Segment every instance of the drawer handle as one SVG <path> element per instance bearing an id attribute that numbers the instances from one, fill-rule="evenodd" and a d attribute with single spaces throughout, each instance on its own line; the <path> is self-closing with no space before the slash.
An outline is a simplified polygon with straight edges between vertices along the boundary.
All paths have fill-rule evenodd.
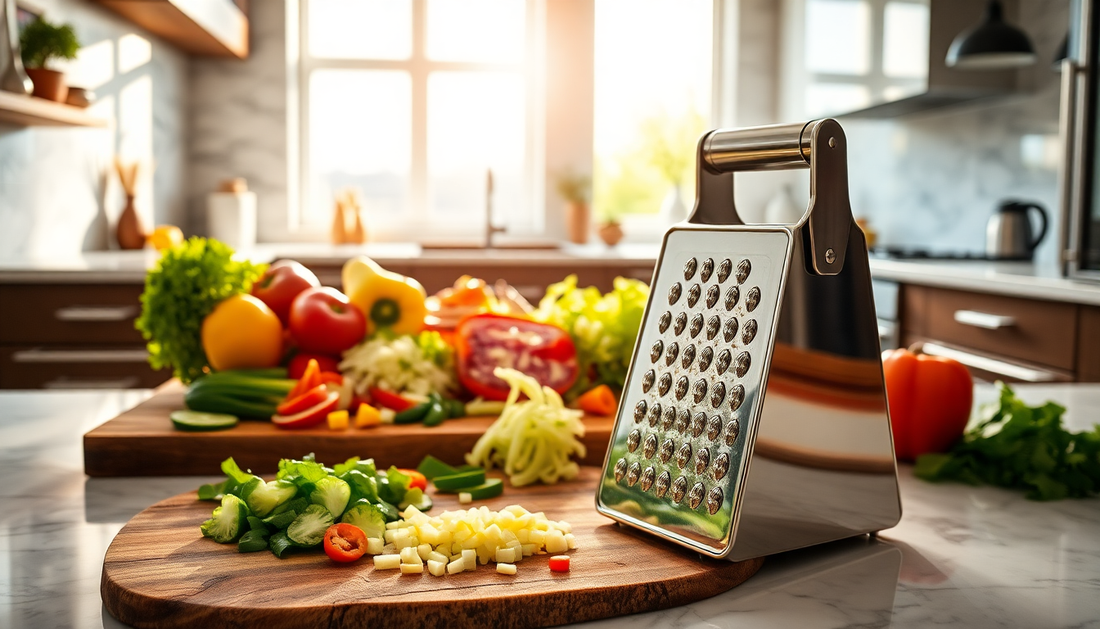
<path id="1" fill-rule="evenodd" d="M 950 358 L 970 367 L 1026 382 L 1037 383 L 1065 380 L 1053 372 L 1031 368 L 951 348 L 933 342 L 924 342 L 920 349 L 926 354 Z"/>
<path id="2" fill-rule="evenodd" d="M 126 306 L 71 306 L 58 309 L 54 312 L 56 320 L 74 322 L 116 322 L 127 321 L 137 316 L 138 310 L 137 306 L 128 305 Z"/>
<path id="3" fill-rule="evenodd" d="M 108 349 L 86 350 L 46 350 L 39 348 L 28 349 L 12 353 L 12 360 L 17 363 L 145 363 L 148 359 L 148 353 L 146 349 Z"/>
<path id="4" fill-rule="evenodd" d="M 49 381 L 43 384 L 43 388 L 53 390 L 94 389 L 127 389 L 136 387 L 139 383 L 139 378 L 132 376 L 115 379 L 70 379 L 62 377 Z"/>
<path id="5" fill-rule="evenodd" d="M 954 320 L 961 324 L 991 330 L 996 330 L 1014 326 L 1016 322 L 1015 318 L 1011 316 L 990 314 L 977 311 L 967 310 L 959 310 L 954 312 Z"/>

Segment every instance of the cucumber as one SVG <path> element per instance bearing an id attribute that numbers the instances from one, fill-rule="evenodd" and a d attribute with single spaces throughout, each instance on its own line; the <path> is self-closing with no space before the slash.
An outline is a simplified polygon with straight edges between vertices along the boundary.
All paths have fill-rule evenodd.
<path id="1" fill-rule="evenodd" d="M 227 543 L 237 540 L 243 533 L 247 524 L 247 518 L 249 514 L 248 508 L 244 502 L 235 495 L 227 494 L 222 498 L 221 505 L 213 510 L 212 517 L 201 525 L 201 531 L 203 536 L 211 538 L 220 543 Z"/>
<path id="2" fill-rule="evenodd" d="M 455 492 L 479 485 L 485 483 L 486 479 L 484 470 L 480 468 L 476 469 L 448 475 L 438 476 L 433 479 L 433 483 L 438 491 L 447 492 Z"/>
<path id="3" fill-rule="evenodd" d="M 431 409 L 434 403 L 433 401 L 427 401 L 400 412 L 395 415 L 394 420 L 394 424 L 403 424 L 416 423 L 422 421 Z"/>
<path id="4" fill-rule="evenodd" d="M 431 498 L 423 492 L 419 487 L 408 489 L 404 501 L 398 507 L 402 512 L 410 505 L 416 507 L 419 511 L 424 512 L 430 510 L 434 504 Z"/>
<path id="5" fill-rule="evenodd" d="M 503 482 L 499 479 L 489 479 L 484 483 L 476 486 L 463 489 L 461 493 L 466 493 L 470 494 L 471 498 L 475 500 L 480 500 L 492 498 L 502 495 L 503 491 Z"/>
<path id="6" fill-rule="evenodd" d="M 177 429 L 187 431 L 212 431 L 229 429 L 237 425 L 239 421 L 236 416 L 228 414 L 196 411 L 190 410 L 177 410 L 170 413 L 170 418 Z"/>
<path id="7" fill-rule="evenodd" d="M 212 392 L 206 389 L 195 389 L 194 387 L 186 392 L 184 398 L 185 403 L 188 408 L 195 411 L 215 413 L 224 413 L 247 418 L 261 418 L 268 419 L 275 414 L 279 400 L 273 398 L 264 400 L 246 399 L 224 393 Z"/>
<path id="8" fill-rule="evenodd" d="M 452 475 L 459 471 L 452 466 L 431 455 L 427 455 L 421 462 L 416 469 L 429 480 L 431 480 L 438 476 Z"/>
<path id="9" fill-rule="evenodd" d="M 335 522 L 332 514 L 324 507 L 316 503 L 306 508 L 288 527 L 286 531 L 287 537 L 296 545 L 302 547 L 311 547 L 320 544 L 324 537 L 326 530 Z"/>

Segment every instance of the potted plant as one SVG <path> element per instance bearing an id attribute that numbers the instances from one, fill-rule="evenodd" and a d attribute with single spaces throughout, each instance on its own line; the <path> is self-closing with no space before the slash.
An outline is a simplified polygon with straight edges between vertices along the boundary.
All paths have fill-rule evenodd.
<path id="1" fill-rule="evenodd" d="M 556 181 L 556 188 L 558 193 L 566 203 L 565 212 L 565 220 L 568 237 L 571 242 L 579 244 L 587 243 L 590 227 L 590 214 L 588 201 L 591 185 L 591 180 L 589 176 L 567 172 L 558 177 Z"/>
<path id="2" fill-rule="evenodd" d="M 605 210 L 601 213 L 602 217 L 597 228 L 597 234 L 609 247 L 613 247 L 621 241 L 624 235 L 617 212 Z"/>
<path id="3" fill-rule="evenodd" d="M 40 16 L 23 28 L 20 38 L 21 53 L 24 66 L 34 85 L 33 95 L 38 97 L 57 102 L 65 102 L 68 89 L 62 72 L 46 68 L 47 64 L 54 59 L 74 60 L 80 47 L 72 26 L 67 24 L 59 25 L 51 24 Z"/>

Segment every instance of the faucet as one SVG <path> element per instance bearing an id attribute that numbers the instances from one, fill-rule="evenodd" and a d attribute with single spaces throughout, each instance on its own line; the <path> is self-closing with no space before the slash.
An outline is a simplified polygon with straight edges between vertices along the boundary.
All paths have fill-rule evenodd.
<path id="1" fill-rule="evenodd" d="M 493 177 L 491 169 L 487 169 L 486 174 L 486 192 L 485 196 L 486 202 L 486 217 L 485 248 L 490 250 L 493 246 L 492 242 L 494 233 L 506 233 L 507 227 L 498 227 L 493 225 L 493 206 L 492 202 L 493 186 Z"/>

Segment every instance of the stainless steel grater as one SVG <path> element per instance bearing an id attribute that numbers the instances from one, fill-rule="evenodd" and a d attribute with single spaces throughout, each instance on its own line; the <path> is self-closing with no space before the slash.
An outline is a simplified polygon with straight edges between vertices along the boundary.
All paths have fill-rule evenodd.
<path id="1" fill-rule="evenodd" d="M 807 123 L 709 132 L 699 142 L 697 156 L 697 200 L 691 218 L 666 232 L 596 497 L 597 509 L 605 515 L 713 557 L 742 560 L 885 529 L 899 522 L 901 510 L 865 239 L 853 220 L 848 197 L 845 135 L 838 122 L 827 119 Z M 733 199 L 733 172 L 809 167 L 810 203 L 803 218 L 794 225 L 745 225 L 738 216 Z"/>

